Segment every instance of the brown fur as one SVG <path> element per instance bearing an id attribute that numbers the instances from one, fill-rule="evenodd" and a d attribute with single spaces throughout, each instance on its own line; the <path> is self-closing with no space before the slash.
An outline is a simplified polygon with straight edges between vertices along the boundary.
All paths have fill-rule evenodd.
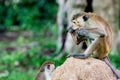
<path id="1" fill-rule="evenodd" d="M 47 80 L 47 78 L 45 74 L 45 67 L 47 66 L 48 69 L 50 69 L 50 66 L 55 64 L 52 62 L 46 62 L 41 65 L 43 66 L 41 66 L 39 71 L 36 77 L 35 76 L 35 80 Z"/>
<path id="2" fill-rule="evenodd" d="M 97 54 L 98 59 L 99 58 L 102 59 L 107 56 L 108 56 L 108 54 L 111 48 L 112 44 L 112 31 L 110 26 L 103 18 L 98 15 L 94 13 L 85 13 L 81 14 L 78 14 L 74 16 L 72 20 L 73 24 L 73 29 L 83 28 L 87 30 L 87 27 L 86 29 L 83 25 L 82 27 L 79 23 L 81 23 L 77 21 L 77 19 L 84 16 L 84 15 L 88 15 L 90 20 L 92 20 L 97 25 L 95 30 L 91 28 L 94 27 L 90 25 L 88 28 L 88 32 L 101 35 L 102 35 L 103 33 L 104 37 L 99 37 L 97 41 L 96 40 L 95 44 L 93 44 L 92 48 L 91 46 L 91 51 L 89 50 L 86 51 L 85 54 L 92 54 L 95 50 Z M 90 29 L 92 30 L 89 30 Z"/>

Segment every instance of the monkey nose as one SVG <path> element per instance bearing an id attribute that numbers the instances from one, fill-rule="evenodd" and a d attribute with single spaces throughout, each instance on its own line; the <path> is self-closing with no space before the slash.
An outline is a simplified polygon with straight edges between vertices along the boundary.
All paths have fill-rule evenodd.
<path id="1" fill-rule="evenodd" d="M 71 25 L 68 29 L 68 30 L 70 33 L 74 33 L 75 31 L 72 27 Z"/>

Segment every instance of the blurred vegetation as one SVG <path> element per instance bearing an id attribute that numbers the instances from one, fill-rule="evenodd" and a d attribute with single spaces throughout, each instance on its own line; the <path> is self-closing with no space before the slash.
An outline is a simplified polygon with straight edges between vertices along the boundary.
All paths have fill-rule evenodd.
<path id="1" fill-rule="evenodd" d="M 37 73 L 39 69 L 41 64 L 46 61 L 53 61 L 57 67 L 58 66 L 60 65 L 64 62 L 65 58 L 66 57 L 64 57 L 57 59 L 54 58 L 54 54 L 56 53 L 56 43 L 58 31 L 57 29 L 56 18 L 58 6 L 55 1 L 56 0 L 49 1 L 51 0 L 21 0 L 18 2 L 16 2 L 20 0 L 2 0 L 0 2 L 0 54 L 0 80 L 33 80 Z M 120 64 L 120 56 L 112 56 L 111 54 L 110 58 L 113 64 L 119 69 L 120 69 L 120 66 L 117 64 Z"/>
<path id="2" fill-rule="evenodd" d="M 46 25 L 44 24 L 49 24 L 47 25 L 53 24 L 53 23 L 55 20 L 57 8 L 56 6 L 58 5 L 55 4 L 55 0 L 51 2 L 52 1 L 44 0 L 39 0 L 41 1 L 35 0 L 29 0 L 31 1 L 25 0 L 21 0 L 19 1 L 21 2 L 15 2 L 18 1 L 20 0 L 13 0 L 8 1 L 4 0 L 0 3 L 0 16 L 1 16 L 0 20 L 0 24 L 1 24 L 0 28 L 6 28 L 8 30 L 12 29 L 10 28 L 14 29 L 13 28 L 12 26 L 14 25 L 18 25 L 15 27 L 19 27 L 19 29 L 31 29 L 31 28 L 35 30 L 37 30 L 42 29 L 40 28 Z M 53 5 L 54 4 L 56 5 Z"/>

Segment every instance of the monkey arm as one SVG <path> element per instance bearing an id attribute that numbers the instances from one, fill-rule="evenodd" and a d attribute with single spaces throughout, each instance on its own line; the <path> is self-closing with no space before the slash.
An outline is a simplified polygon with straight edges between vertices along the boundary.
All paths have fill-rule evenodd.
<path id="1" fill-rule="evenodd" d="M 87 33 L 92 33 L 100 35 L 100 37 L 102 37 L 106 36 L 105 32 L 102 30 L 98 28 L 81 28 L 80 31 L 82 31 L 83 33 L 83 31 Z"/>
<path id="2" fill-rule="evenodd" d="M 97 49 L 98 44 L 99 44 L 101 39 L 99 38 L 98 38 L 94 40 L 88 47 L 85 51 L 85 52 L 81 54 L 76 54 L 70 55 L 67 57 L 72 57 L 82 59 L 88 58 L 93 52 L 94 51 Z"/>
<path id="3" fill-rule="evenodd" d="M 107 41 L 106 38 L 103 37 L 107 36 L 103 31 L 96 28 L 89 28 L 89 29 L 85 29 L 86 30 L 86 32 L 95 33 L 97 34 L 100 35 L 99 41 L 102 41 L 103 40 L 103 43 L 105 47 L 104 48 L 106 50 L 106 52 L 109 50 L 109 47 L 106 41 Z M 107 56 L 102 59 L 105 61 L 106 64 L 109 66 L 115 75 L 116 75 L 117 79 L 120 79 L 120 74 L 114 67 L 111 63 L 109 59 Z M 88 52 L 94 50 L 92 48 L 90 50 L 87 49 L 85 52 Z M 90 45 L 93 46 L 94 45 L 95 46 L 95 44 L 92 45 Z M 97 47 L 97 46 L 96 46 Z M 90 48 L 90 47 L 89 47 Z M 94 49 L 95 49 L 95 48 Z M 87 53 L 88 54 L 88 53 Z"/>
<path id="4" fill-rule="evenodd" d="M 80 36 L 87 37 L 85 38 L 89 39 L 90 43 L 91 42 L 95 39 L 93 38 L 92 38 L 86 30 L 77 29 L 75 32 Z"/>
<path id="5" fill-rule="evenodd" d="M 81 29 L 77 29 L 73 31 L 75 32 L 79 35 L 77 36 L 82 36 L 87 38 L 90 42 L 91 43 L 94 39 L 95 38 L 91 37 L 90 33 L 91 33 L 95 34 L 101 37 L 107 36 L 106 35 L 104 31 L 97 28 L 79 28 Z"/>

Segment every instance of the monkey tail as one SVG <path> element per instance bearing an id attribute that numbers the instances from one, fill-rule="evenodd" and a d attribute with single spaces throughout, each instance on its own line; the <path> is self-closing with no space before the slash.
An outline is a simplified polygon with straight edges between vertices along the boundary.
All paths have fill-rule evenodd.
<path id="1" fill-rule="evenodd" d="M 116 75 L 117 79 L 120 79 L 120 74 L 111 63 L 110 59 L 107 57 L 106 57 L 102 60 L 104 60 L 106 64 L 110 67 L 114 74 Z"/>

